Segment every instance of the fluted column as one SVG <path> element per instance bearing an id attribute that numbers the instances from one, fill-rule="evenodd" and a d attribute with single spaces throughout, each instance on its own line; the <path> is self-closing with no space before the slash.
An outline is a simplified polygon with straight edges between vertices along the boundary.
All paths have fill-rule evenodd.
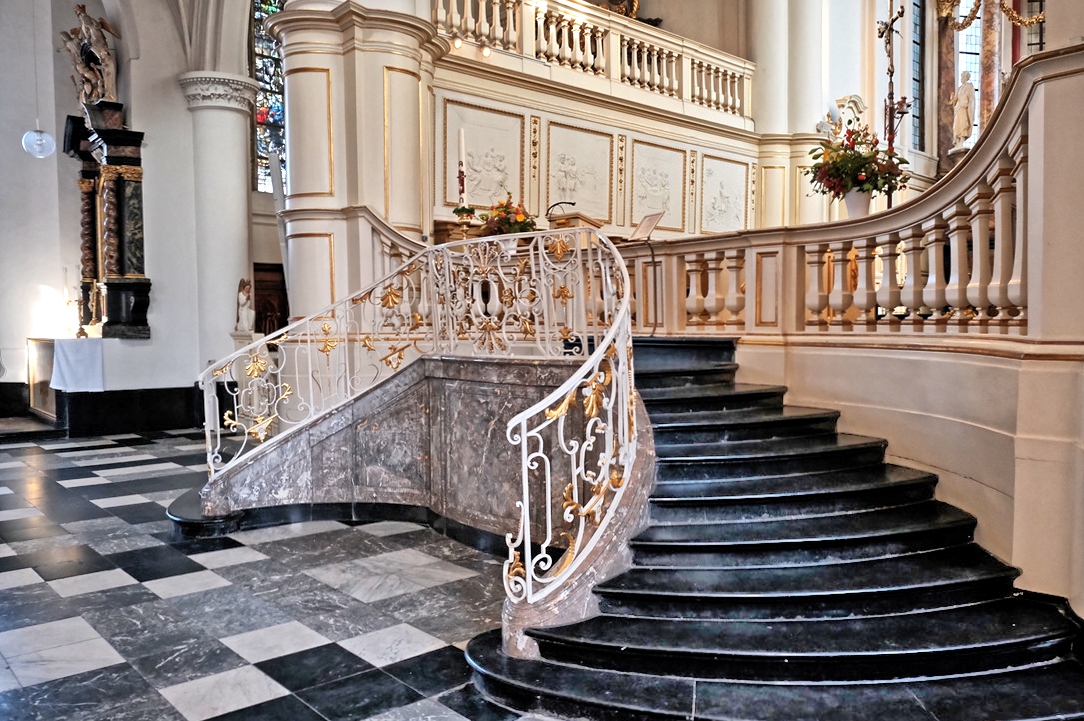
<path id="1" fill-rule="evenodd" d="M 227 73 L 201 71 L 182 74 L 178 81 L 184 91 L 193 122 L 195 221 L 198 272 L 199 346 L 201 361 L 209 362 L 234 350 L 230 334 L 235 328 L 238 281 L 242 277 L 251 279 L 249 257 L 250 195 L 252 185 L 249 152 L 256 83 L 248 78 Z"/>

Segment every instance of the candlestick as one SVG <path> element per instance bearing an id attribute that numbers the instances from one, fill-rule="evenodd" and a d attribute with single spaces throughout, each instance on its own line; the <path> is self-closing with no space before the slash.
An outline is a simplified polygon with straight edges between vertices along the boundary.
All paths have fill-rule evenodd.
<path id="1" fill-rule="evenodd" d="M 459 128 L 459 152 L 458 171 L 459 205 L 463 207 L 466 203 L 466 176 L 465 172 L 467 156 L 465 134 L 465 129 Z"/>

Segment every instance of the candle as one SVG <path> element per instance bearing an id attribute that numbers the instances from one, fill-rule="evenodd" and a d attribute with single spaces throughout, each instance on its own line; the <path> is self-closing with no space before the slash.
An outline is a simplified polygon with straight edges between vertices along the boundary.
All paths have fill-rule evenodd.
<path id="1" fill-rule="evenodd" d="M 459 204 L 464 206 L 466 201 L 465 180 L 466 177 L 465 172 L 467 156 L 466 150 L 465 129 L 459 128 L 459 143 L 458 181 L 459 195 Z"/>

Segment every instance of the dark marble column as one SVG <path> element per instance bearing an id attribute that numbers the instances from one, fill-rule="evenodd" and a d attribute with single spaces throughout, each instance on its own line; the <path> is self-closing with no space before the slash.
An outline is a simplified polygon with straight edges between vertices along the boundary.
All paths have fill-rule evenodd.
<path id="1" fill-rule="evenodd" d="M 96 179 L 84 177 L 79 179 L 79 186 L 81 199 L 80 222 L 80 278 L 81 297 L 80 320 L 81 325 L 89 325 L 98 318 L 93 305 L 96 300 L 94 288 L 98 278 L 97 237 Z"/>

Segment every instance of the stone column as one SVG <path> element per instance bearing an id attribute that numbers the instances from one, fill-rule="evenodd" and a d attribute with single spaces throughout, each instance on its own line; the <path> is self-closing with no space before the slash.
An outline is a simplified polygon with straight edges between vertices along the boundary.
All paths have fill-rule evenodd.
<path id="1" fill-rule="evenodd" d="M 790 92 L 787 112 L 789 133 L 814 133 L 818 122 L 824 118 L 827 107 L 824 91 L 826 65 L 824 55 L 825 42 L 823 36 L 824 7 L 822 0 L 791 0 L 789 6 L 788 37 L 788 77 L 785 86 Z"/>
<path id="2" fill-rule="evenodd" d="M 221 72 L 199 71 L 182 74 L 178 80 L 185 94 L 193 122 L 195 212 L 198 276 L 199 350 L 202 363 L 208 363 L 232 351 L 234 347 L 230 334 L 234 329 L 239 278 L 251 278 L 249 251 L 250 195 L 252 191 L 252 172 L 250 157 L 252 114 L 257 84 L 249 78 Z"/>
<path id="3" fill-rule="evenodd" d="M 980 62 L 981 78 L 979 112 L 979 133 L 985 132 L 990 117 L 1000 97 L 1001 77 L 1000 51 L 1002 18 L 1000 7 L 1000 0 L 984 0 L 982 11 Z"/>
<path id="4" fill-rule="evenodd" d="M 749 5 L 750 31 L 750 57 L 757 65 L 756 77 L 753 87 L 752 107 L 757 132 L 763 134 L 787 133 L 788 129 L 788 26 L 788 0 L 758 0 Z"/>

